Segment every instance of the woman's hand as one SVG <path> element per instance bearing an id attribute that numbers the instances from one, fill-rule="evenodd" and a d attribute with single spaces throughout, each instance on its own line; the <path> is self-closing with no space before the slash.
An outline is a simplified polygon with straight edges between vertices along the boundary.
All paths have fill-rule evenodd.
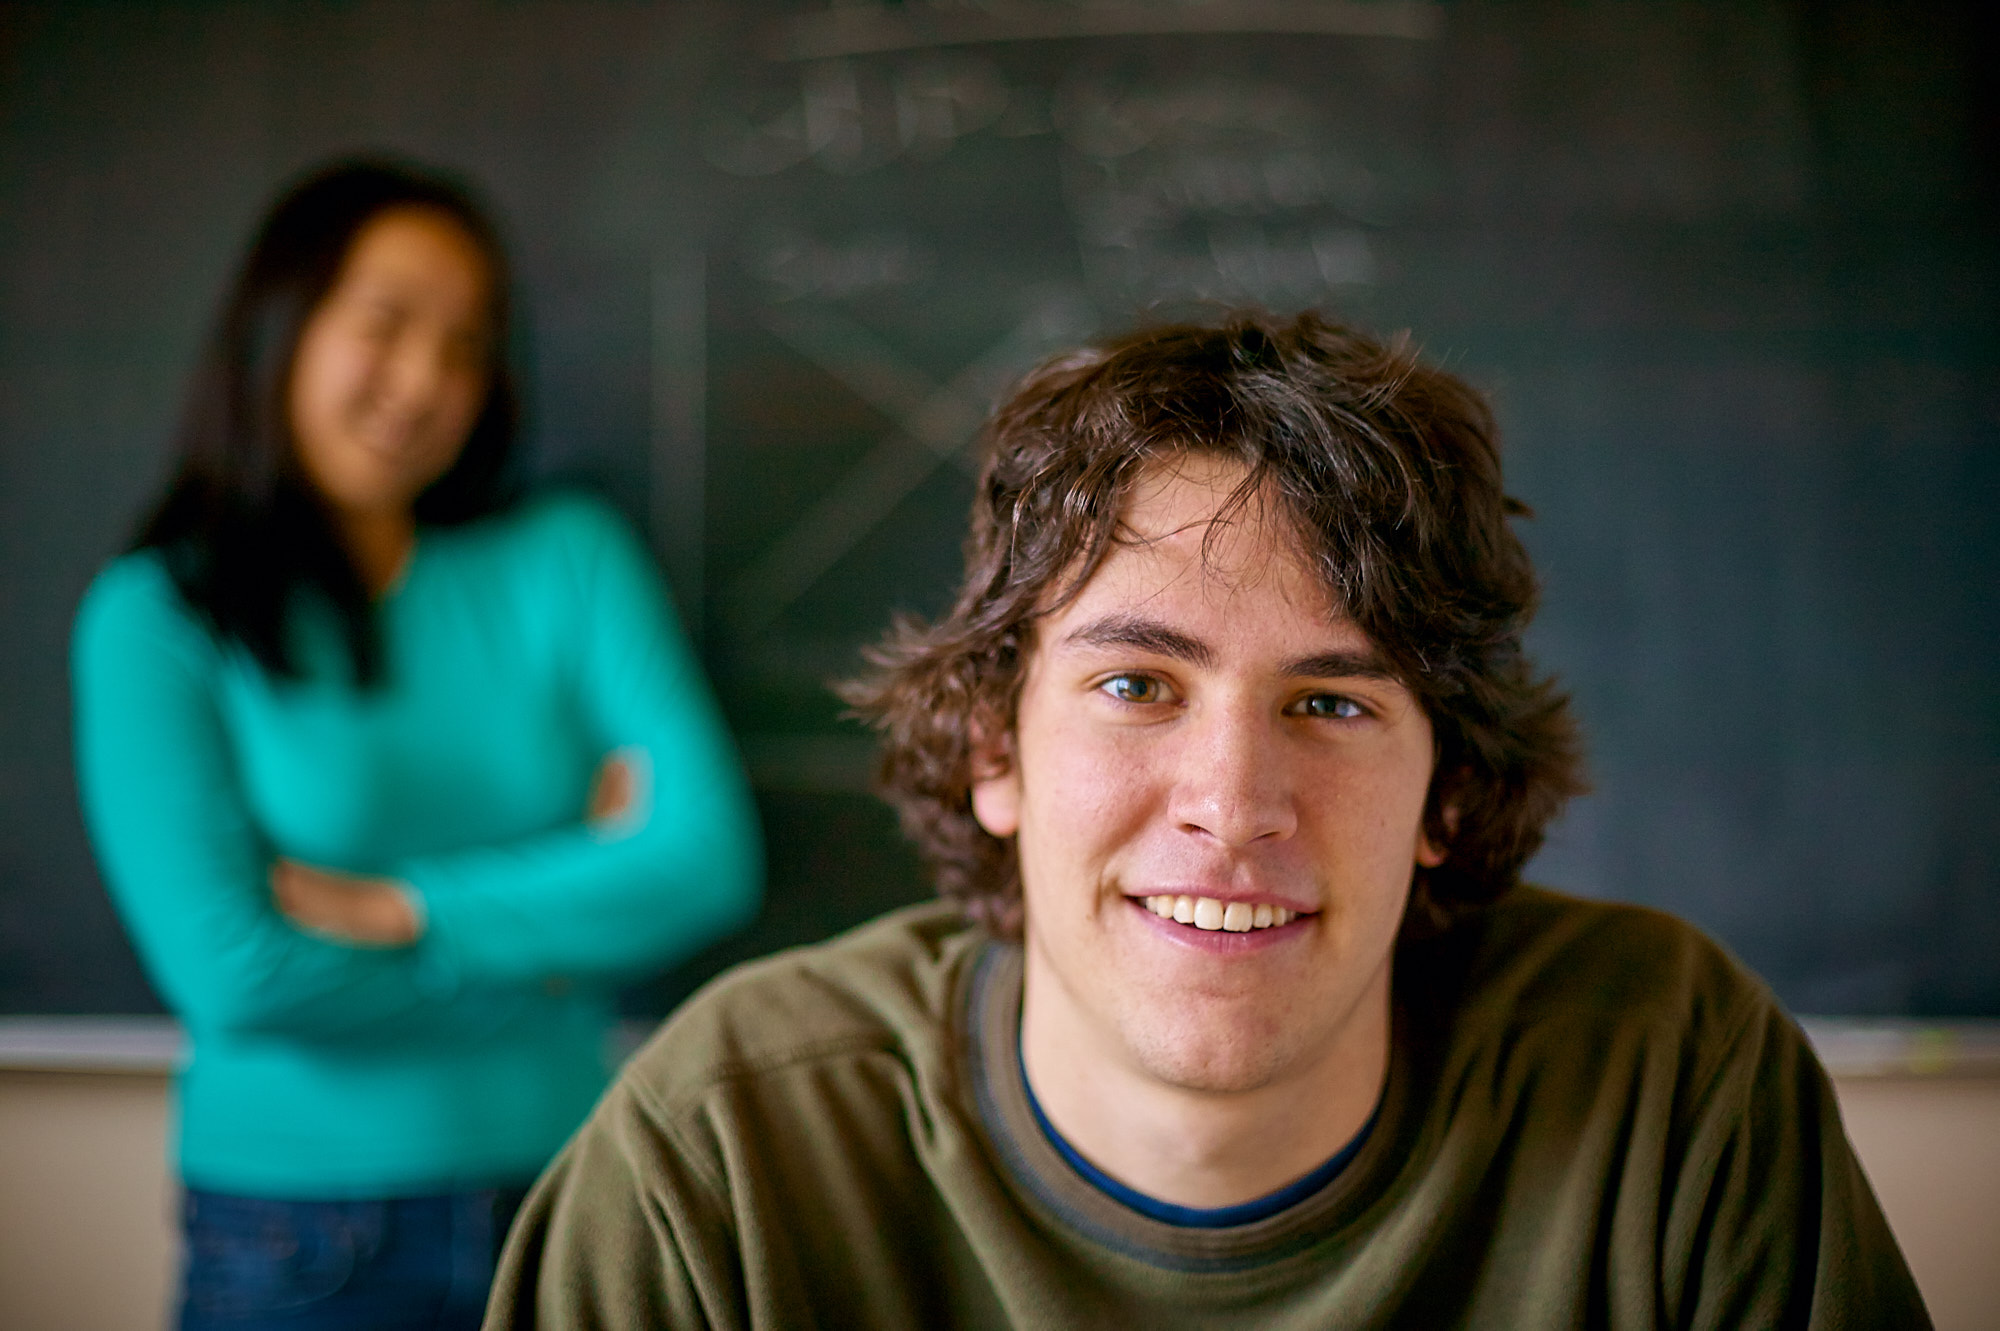
<path id="1" fill-rule="evenodd" d="M 393 879 L 352 875 L 280 858 L 274 865 L 270 874 L 273 897 L 280 911 L 299 927 L 344 943 L 378 947 L 399 947 L 414 943 L 422 932 L 419 914 L 407 886 Z"/>
<path id="2" fill-rule="evenodd" d="M 354 875 L 280 858 L 269 874 L 274 900 L 282 914 L 303 929 L 343 942 L 362 946 L 395 947 L 413 944 L 422 933 L 421 919 L 407 886 L 395 879 Z M 639 777 L 630 760 L 618 752 L 605 757 L 594 775 L 585 812 L 586 821 L 601 826 L 626 817 L 639 798 Z"/>
<path id="3" fill-rule="evenodd" d="M 407 886 L 395 879 L 348 874 L 280 858 L 273 866 L 269 877 L 277 909 L 301 928 L 341 942 L 363 946 L 396 947 L 413 944 L 422 933 L 421 918 Z M 639 776 L 630 759 L 615 751 L 603 760 L 593 777 L 585 811 L 585 821 L 599 826 L 614 823 L 631 812 L 640 796 Z"/>
<path id="4" fill-rule="evenodd" d="M 594 825 L 609 824 L 625 816 L 633 807 L 638 794 L 637 777 L 630 761 L 619 752 L 613 752 L 604 759 L 594 775 L 586 806 L 585 820 Z"/>

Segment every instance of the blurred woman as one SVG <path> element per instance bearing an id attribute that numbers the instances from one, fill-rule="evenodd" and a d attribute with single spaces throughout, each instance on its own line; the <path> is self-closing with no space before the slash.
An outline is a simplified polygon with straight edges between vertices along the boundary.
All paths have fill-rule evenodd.
<path id="1" fill-rule="evenodd" d="M 186 1251 L 181 1326 L 437 1327 L 477 1325 L 497 1245 L 524 1188 L 586 1113 L 607 1080 L 614 986 L 680 960 L 748 921 L 759 899 L 759 844 L 741 767 L 644 549 L 608 508 L 574 494 L 509 501 L 504 485 L 516 421 L 506 368 L 507 272 L 493 227 L 454 184 L 387 164 L 349 163 L 320 172 L 281 197 L 255 239 L 192 384 L 175 473 L 131 551 L 101 572 L 80 609 L 73 645 L 78 761 L 85 815 L 104 874 L 151 977 L 186 1026 L 191 1050 L 177 1080 Z"/>

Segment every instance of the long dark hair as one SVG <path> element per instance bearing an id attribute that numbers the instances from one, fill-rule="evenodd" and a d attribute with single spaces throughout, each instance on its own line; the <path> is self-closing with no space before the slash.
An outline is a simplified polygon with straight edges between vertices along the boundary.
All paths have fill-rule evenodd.
<path id="1" fill-rule="evenodd" d="M 220 638 L 240 643 L 273 675 L 296 678 L 302 671 L 286 632 L 287 618 L 301 593 L 321 596 L 337 616 L 359 686 L 376 683 L 383 673 L 378 625 L 368 589 L 338 537 L 325 505 L 297 460 L 288 409 L 290 375 L 304 325 L 332 288 L 355 239 L 369 222 L 390 209 L 419 208 L 443 213 L 464 229 L 484 254 L 492 278 L 495 357 L 485 402 L 454 465 L 416 498 L 414 515 L 421 524 L 452 525 L 496 511 L 511 497 L 506 481 L 517 428 L 516 400 L 505 360 L 508 315 L 506 258 L 497 231 L 465 186 L 437 174 L 388 161 L 355 159 L 318 169 L 286 190 L 266 216 L 226 298 L 191 383 L 177 436 L 178 466 L 163 496 L 141 525 L 133 549 L 158 548 L 181 594 Z"/>

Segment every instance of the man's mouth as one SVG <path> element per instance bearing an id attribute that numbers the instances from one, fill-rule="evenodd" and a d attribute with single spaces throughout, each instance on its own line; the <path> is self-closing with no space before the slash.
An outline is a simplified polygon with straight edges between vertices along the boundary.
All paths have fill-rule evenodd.
<path id="1" fill-rule="evenodd" d="M 1185 895 L 1163 894 L 1139 898 L 1141 904 L 1159 917 L 1206 931 L 1248 932 L 1285 925 L 1297 917 L 1298 912 L 1266 903 L 1253 904 L 1240 901 L 1225 902 L 1214 898 Z"/>

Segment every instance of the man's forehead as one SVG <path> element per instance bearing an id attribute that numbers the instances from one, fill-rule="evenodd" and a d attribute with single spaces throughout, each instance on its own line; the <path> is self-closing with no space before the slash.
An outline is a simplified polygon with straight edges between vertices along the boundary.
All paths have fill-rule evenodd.
<path id="1" fill-rule="evenodd" d="M 1213 664 L 1220 645 L 1249 646 L 1256 655 L 1299 663 L 1318 658 L 1343 668 L 1298 673 L 1390 675 L 1366 634 L 1349 618 L 1295 517 L 1270 486 L 1248 486 L 1249 468 L 1233 459 L 1200 458 L 1150 467 L 1129 489 L 1119 529 L 1088 576 L 1069 584 L 1035 625 L 1036 647 L 1050 649 L 1130 648 L 1204 665 Z"/>
<path id="2" fill-rule="evenodd" d="M 1085 595 L 1097 584 L 1133 582 L 1140 597 L 1151 577 L 1168 568 L 1179 578 L 1198 578 L 1210 593 L 1225 594 L 1278 580 L 1292 601 L 1302 628 L 1347 622 L 1338 588 L 1325 576 L 1318 544 L 1271 481 L 1256 482 L 1249 467 L 1237 459 L 1192 455 L 1148 466 L 1127 490 L 1110 546 L 1076 594 Z"/>
<path id="3" fill-rule="evenodd" d="M 1282 553 L 1307 568 L 1315 564 L 1321 543 L 1271 477 L 1258 475 L 1240 458 L 1189 452 L 1146 464 L 1126 487 L 1121 497 L 1114 543 L 1127 546 L 1199 547 L 1211 566 L 1225 567 L 1246 557 L 1258 564 Z"/>

